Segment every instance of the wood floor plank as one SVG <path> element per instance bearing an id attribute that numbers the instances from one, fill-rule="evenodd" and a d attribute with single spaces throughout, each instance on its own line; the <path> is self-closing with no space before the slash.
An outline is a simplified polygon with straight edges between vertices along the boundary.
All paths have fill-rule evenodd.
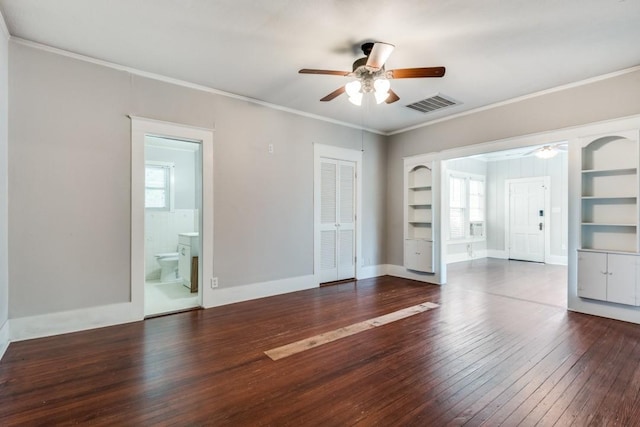
<path id="1" fill-rule="evenodd" d="M 599 335 L 593 333 L 594 318 L 587 318 L 584 323 L 572 323 L 570 338 L 564 342 L 569 347 L 570 351 L 564 359 L 558 360 L 555 366 L 551 365 L 541 373 L 538 369 L 530 371 L 532 377 L 523 389 L 507 402 L 491 417 L 485 421 L 485 425 L 519 425 L 523 420 L 540 402 L 566 374 L 593 343 Z M 576 342 L 574 336 L 581 336 L 580 341 Z"/>
<path id="2" fill-rule="evenodd" d="M 566 311 L 566 268 L 498 260 L 480 260 L 451 266 L 448 285 L 436 286 L 388 276 L 326 287 L 112 327 L 11 344 L 0 364 L 0 425 L 210 425 L 223 426 L 268 425 L 362 425 L 570 425 L 631 425 L 640 418 L 640 326 Z M 274 361 L 264 355 L 265 351 L 401 310 L 430 300 L 439 308 L 392 322 Z"/>
<path id="3" fill-rule="evenodd" d="M 410 316 L 416 315 L 437 307 L 439 305 L 429 302 L 425 302 L 414 306 L 405 308 L 380 316 L 323 333 L 273 349 L 265 351 L 265 354 L 275 361 L 331 342 L 377 327 L 383 326 L 389 323 L 404 319 Z"/>

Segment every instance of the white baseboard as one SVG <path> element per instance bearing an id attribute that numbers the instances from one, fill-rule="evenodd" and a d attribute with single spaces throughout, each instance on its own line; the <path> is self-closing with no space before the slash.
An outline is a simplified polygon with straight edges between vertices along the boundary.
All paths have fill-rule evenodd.
<path id="1" fill-rule="evenodd" d="M 403 266 L 394 265 L 387 265 L 387 274 L 391 276 L 405 278 L 432 284 L 440 284 L 439 279 L 436 275 L 427 273 L 419 273 L 408 270 Z"/>
<path id="2" fill-rule="evenodd" d="M 205 308 L 220 306 L 245 301 L 282 294 L 314 288 L 318 287 L 319 282 L 314 275 L 309 275 L 291 278 L 275 280 L 271 281 L 224 288 L 219 288 L 215 289 L 210 293 L 211 297 Z"/>
<path id="3" fill-rule="evenodd" d="M 545 259 L 545 263 L 547 264 L 560 265 L 564 265 L 564 266 L 568 265 L 568 256 L 550 255 Z"/>
<path id="4" fill-rule="evenodd" d="M 10 334 L 10 323 L 7 319 L 0 329 L 0 360 L 1 360 L 9 345 L 11 340 L 10 339 L 11 335 Z"/>
<path id="5" fill-rule="evenodd" d="M 453 254 L 447 254 L 447 264 L 465 261 L 470 261 L 472 260 L 486 258 L 488 251 L 486 250 L 479 250 L 474 252 L 472 257 L 466 252 L 459 253 Z"/>
<path id="6" fill-rule="evenodd" d="M 487 257 L 491 258 L 504 259 L 508 259 L 508 255 L 507 251 L 501 250 L 496 250 L 488 249 L 487 252 Z"/>
<path id="7" fill-rule="evenodd" d="M 109 326 L 141 320 L 135 313 L 134 306 L 129 302 L 95 307 L 91 307 L 67 311 L 19 318 L 10 319 L 10 333 L 11 341 L 17 341 L 62 334 L 97 328 Z"/>
<path id="8" fill-rule="evenodd" d="M 18 341 L 68 333 L 120 324 L 141 320 L 131 302 L 100 306 L 47 314 L 10 319 L 5 324 L 0 331 L 0 358 L 11 341 Z M 204 308 L 213 307 L 314 288 L 318 287 L 318 281 L 314 275 L 309 275 L 270 281 L 226 288 L 219 288 L 210 292 L 210 301 Z M 364 266 L 360 271 L 361 279 L 381 276 L 387 274 L 388 265 Z"/>
<path id="9" fill-rule="evenodd" d="M 568 265 L 568 257 L 566 256 L 554 255 L 550 255 L 546 257 L 545 262 L 546 264 L 561 265 Z M 487 250 L 487 257 L 501 259 L 509 259 L 508 252 L 503 250 Z"/>
<path id="10" fill-rule="evenodd" d="M 359 280 L 383 276 L 387 274 L 388 265 L 384 264 L 380 265 L 365 266 L 361 267 L 359 272 L 358 279 Z"/>

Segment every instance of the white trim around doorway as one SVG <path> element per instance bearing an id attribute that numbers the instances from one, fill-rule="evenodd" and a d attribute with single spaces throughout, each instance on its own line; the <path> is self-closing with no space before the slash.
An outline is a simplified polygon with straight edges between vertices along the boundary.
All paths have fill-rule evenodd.
<path id="1" fill-rule="evenodd" d="M 200 143 L 202 150 L 202 206 L 200 232 L 201 249 L 199 266 L 200 288 L 200 305 L 206 308 L 213 306 L 214 297 L 212 288 L 208 284 L 213 282 L 213 130 L 160 121 L 141 117 L 130 116 L 131 120 L 131 237 L 131 299 L 133 314 L 136 319 L 144 319 L 145 248 L 144 241 L 144 172 L 145 159 L 144 150 L 145 136 L 156 136 Z"/>
<path id="2" fill-rule="evenodd" d="M 360 279 L 362 275 L 361 266 L 363 265 L 362 246 L 362 151 L 314 143 L 314 281 L 319 287 L 320 281 L 320 177 L 320 162 L 321 158 L 329 158 L 339 160 L 350 161 L 356 163 L 356 269 L 356 279 Z"/>

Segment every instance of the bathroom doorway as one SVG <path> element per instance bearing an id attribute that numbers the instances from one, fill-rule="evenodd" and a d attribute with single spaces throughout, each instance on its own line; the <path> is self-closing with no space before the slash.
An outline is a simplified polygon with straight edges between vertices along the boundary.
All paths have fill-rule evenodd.
<path id="1" fill-rule="evenodd" d="M 212 307 L 215 302 L 214 288 L 218 285 L 213 273 L 213 129 L 200 128 L 139 117 L 130 116 L 131 120 L 131 295 L 132 317 L 139 319 L 201 307 Z"/>
<path id="2" fill-rule="evenodd" d="M 201 305 L 198 269 L 200 249 L 200 216 L 202 201 L 201 192 L 201 152 L 199 143 L 155 136 L 146 135 L 144 144 L 145 166 L 145 261 L 144 312 L 145 316 L 153 316 L 197 307 Z"/>

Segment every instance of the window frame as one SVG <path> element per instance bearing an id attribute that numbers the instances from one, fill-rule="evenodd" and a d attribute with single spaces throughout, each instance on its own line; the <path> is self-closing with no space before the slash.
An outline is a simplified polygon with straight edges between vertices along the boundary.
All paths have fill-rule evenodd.
<path id="1" fill-rule="evenodd" d="M 449 218 L 447 230 L 446 241 L 452 243 L 459 243 L 483 241 L 486 240 L 486 226 L 487 222 L 486 205 L 486 176 L 469 173 L 450 170 L 447 174 L 447 188 L 446 207 L 447 217 Z M 470 221 L 471 203 L 471 188 L 470 181 L 481 182 L 481 200 L 479 209 L 482 213 L 483 220 Z M 450 232 L 452 231 L 450 218 L 452 218 L 452 209 L 462 209 L 463 222 L 462 227 L 464 231 L 464 236 L 452 237 Z M 451 183 L 453 179 L 462 180 L 462 207 L 451 207 Z M 482 236 L 471 236 L 471 228 L 473 224 L 479 224 L 482 228 Z"/>
<path id="2" fill-rule="evenodd" d="M 145 179 L 145 210 L 151 211 L 170 212 L 174 212 L 175 200 L 175 163 L 149 160 L 145 162 L 145 173 L 148 166 L 165 169 L 168 172 L 166 182 L 163 188 L 165 192 L 165 207 L 151 207 L 147 206 L 146 193 L 146 189 L 159 189 L 159 187 L 148 187 Z M 168 203 L 166 202 L 168 197 Z"/>

